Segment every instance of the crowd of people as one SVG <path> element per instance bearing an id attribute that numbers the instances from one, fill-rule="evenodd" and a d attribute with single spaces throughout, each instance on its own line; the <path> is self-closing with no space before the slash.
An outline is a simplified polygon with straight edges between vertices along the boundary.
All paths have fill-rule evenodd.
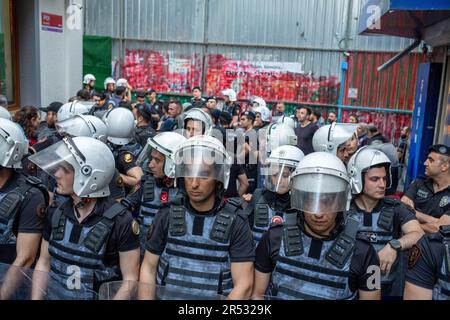
<path id="1" fill-rule="evenodd" d="M 284 103 L 276 103 L 271 110 L 262 98 L 256 97 L 243 109 L 233 88 L 224 90 L 221 97 L 203 97 L 201 87 L 194 87 L 191 101 L 183 104 L 174 98 L 162 102 L 154 90 L 134 92 L 126 79 L 105 78 L 103 92 L 95 91 L 95 75 L 84 76 L 83 88 L 66 103 L 54 102 L 43 108 L 24 106 L 11 115 L 3 98 L 0 108 L 0 299 L 97 299 L 108 289 L 108 297 L 146 299 L 208 299 L 224 296 L 232 300 L 257 299 L 450 299 L 449 241 L 450 237 L 450 147 L 443 145 L 431 145 L 423 176 L 404 187 L 410 128 L 403 128 L 400 141 L 393 144 L 381 134 L 375 125 L 360 123 L 356 114 L 349 116 L 349 123 L 339 123 L 336 113 L 323 114 L 305 106 L 298 106 L 295 116 L 286 114 Z"/>

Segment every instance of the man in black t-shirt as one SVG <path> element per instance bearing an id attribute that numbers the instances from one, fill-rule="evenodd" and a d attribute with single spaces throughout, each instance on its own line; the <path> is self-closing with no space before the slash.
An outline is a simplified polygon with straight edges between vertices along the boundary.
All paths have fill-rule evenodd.
<path id="1" fill-rule="evenodd" d="M 434 233 L 439 231 L 439 226 L 450 225 L 450 147 L 443 145 L 435 145 L 430 147 L 428 157 L 424 164 L 426 177 L 417 178 L 409 187 L 406 191 L 402 199 L 403 202 L 415 209 L 417 218 L 421 224 L 422 229 L 428 233 Z"/>
<path id="2" fill-rule="evenodd" d="M 291 204 L 293 211 L 286 212 L 283 218 L 274 217 L 270 228 L 263 236 L 256 250 L 254 297 L 258 298 L 268 293 L 282 299 L 297 299 L 308 300 L 326 299 L 330 300 L 357 299 L 375 300 L 380 298 L 380 291 L 376 284 L 377 272 L 379 265 L 377 254 L 367 238 L 357 235 L 358 221 L 352 216 L 343 217 L 342 211 L 346 208 L 348 196 L 348 186 L 349 182 L 344 164 L 336 157 L 328 153 L 318 152 L 304 157 L 292 175 Z"/>
<path id="3" fill-rule="evenodd" d="M 45 211 L 48 204 L 48 193 L 46 189 L 38 179 L 32 177 L 28 178 L 14 170 L 22 168 L 21 160 L 28 152 L 28 142 L 22 130 L 12 121 L 0 118 L 0 163 L 0 263 L 7 264 L 13 264 L 17 267 L 31 267 L 34 263 L 37 256 L 43 230 Z"/>
<path id="4" fill-rule="evenodd" d="M 411 250 L 408 259 L 408 267 L 406 275 L 406 281 L 404 295 L 405 300 L 450 300 L 450 260 L 449 262 L 450 253 L 448 244 L 450 240 L 450 225 L 440 227 L 440 232 L 422 237 Z"/>
<path id="5" fill-rule="evenodd" d="M 139 226 L 132 218 L 129 208 L 110 198 L 109 184 L 115 171 L 113 154 L 105 144 L 93 138 L 82 137 L 66 138 L 49 148 L 30 157 L 31 161 L 56 179 L 58 193 L 69 197 L 47 218 L 47 222 L 43 235 L 44 239 L 40 249 L 40 255 L 33 278 L 33 292 L 32 299 L 42 299 L 44 290 L 47 289 L 47 299 L 92 299 L 102 283 L 118 280 L 138 281 L 139 263 Z"/>
<path id="6" fill-rule="evenodd" d="M 294 129 L 297 136 L 297 146 L 303 151 L 306 156 L 314 151 L 312 141 L 314 134 L 318 130 L 318 126 L 309 121 L 310 116 L 312 112 L 311 109 L 304 107 L 297 109 L 298 126 Z"/>
<path id="7" fill-rule="evenodd" d="M 362 147 L 348 162 L 348 172 L 351 180 L 353 199 L 350 209 L 346 214 L 353 215 L 359 222 L 359 232 L 367 236 L 377 252 L 380 261 L 382 276 L 381 281 L 383 296 L 402 297 L 403 289 L 405 270 L 404 262 L 404 252 L 408 250 L 422 237 L 423 233 L 413 211 L 401 202 L 385 197 L 387 186 L 392 179 L 391 174 L 391 163 L 388 157 L 381 151 L 367 147 Z"/>
<path id="8" fill-rule="evenodd" d="M 168 288 L 190 293 L 204 299 L 218 295 L 227 295 L 231 299 L 246 299 L 250 297 L 253 281 L 253 273 L 254 251 L 249 224 L 243 212 L 238 199 L 224 200 L 222 195 L 229 183 L 229 172 L 232 160 L 225 150 L 221 141 L 209 136 L 194 136 L 179 146 L 174 159 L 176 165 L 175 174 L 176 184 L 183 197 L 166 205 L 156 214 L 147 236 L 146 251 L 140 273 L 140 281 L 144 283 L 162 285 Z"/>

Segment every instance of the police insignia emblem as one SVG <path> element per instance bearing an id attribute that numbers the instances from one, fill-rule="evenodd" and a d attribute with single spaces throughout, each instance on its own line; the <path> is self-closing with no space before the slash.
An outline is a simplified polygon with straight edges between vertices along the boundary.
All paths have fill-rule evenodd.
<path id="1" fill-rule="evenodd" d="M 135 220 L 133 220 L 132 223 L 132 230 L 135 235 L 139 235 L 140 231 L 140 227 L 138 222 Z"/>
<path id="2" fill-rule="evenodd" d="M 441 208 L 446 206 L 449 202 L 449 197 L 447 196 L 443 196 L 445 197 L 442 197 L 439 205 Z"/>
<path id="3" fill-rule="evenodd" d="M 131 154 L 127 153 L 126 155 L 125 153 L 124 160 L 126 163 L 131 163 L 133 159 L 133 158 Z"/>
<path id="4" fill-rule="evenodd" d="M 421 253 L 420 248 L 416 245 L 414 245 L 411 250 L 408 259 L 408 268 L 410 269 L 414 267 L 421 256 Z"/>

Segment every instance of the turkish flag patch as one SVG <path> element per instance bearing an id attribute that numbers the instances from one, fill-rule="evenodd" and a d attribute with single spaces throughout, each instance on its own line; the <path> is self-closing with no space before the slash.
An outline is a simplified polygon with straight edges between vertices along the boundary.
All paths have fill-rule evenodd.
<path id="1" fill-rule="evenodd" d="M 273 225 L 277 225 L 283 223 L 283 218 L 277 215 L 276 215 L 272 218 L 271 222 Z"/>
<path id="2" fill-rule="evenodd" d="M 169 200 L 168 199 L 169 196 L 167 191 L 162 191 L 160 197 L 160 201 L 161 203 L 165 203 Z"/>

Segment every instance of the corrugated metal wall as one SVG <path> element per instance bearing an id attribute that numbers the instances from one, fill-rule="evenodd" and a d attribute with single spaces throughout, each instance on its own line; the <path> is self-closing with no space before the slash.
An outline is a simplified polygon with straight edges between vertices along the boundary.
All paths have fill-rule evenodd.
<path id="1" fill-rule="evenodd" d="M 346 79 L 343 104 L 353 106 L 364 106 L 368 107 L 407 110 L 413 111 L 414 105 L 414 92 L 418 71 L 419 63 L 425 61 L 425 56 L 415 53 L 406 56 L 398 62 L 385 71 L 381 73 L 377 71 L 377 67 L 392 57 L 394 53 L 357 53 L 350 56 L 348 63 L 349 67 Z M 348 88 L 353 88 L 357 89 L 358 94 L 357 98 L 348 98 Z"/>
<path id="2" fill-rule="evenodd" d="M 85 34 L 111 36 L 113 40 L 113 59 L 118 60 L 116 74 L 132 76 L 131 82 L 139 89 L 154 87 L 175 92 L 190 92 L 193 86 L 203 84 L 207 94 L 218 94 L 221 90 L 233 84 L 222 76 L 228 72 L 224 66 L 225 62 L 288 62 L 300 64 L 304 73 L 294 77 L 284 74 L 269 80 L 264 78 L 247 80 L 253 82 L 253 86 L 240 86 L 233 82 L 242 99 L 258 94 L 271 101 L 280 100 L 334 105 L 338 103 L 335 91 L 339 89 L 341 75 L 340 62 L 346 59 L 343 51 L 370 51 L 387 52 L 400 51 L 412 41 L 403 38 L 358 36 L 359 14 L 364 1 L 351 0 L 136 0 L 86 0 Z M 343 101 L 353 105 L 379 106 L 411 110 L 411 98 L 405 96 L 405 86 L 413 92 L 415 84 L 400 68 L 400 81 L 392 92 L 395 103 L 373 103 L 373 96 L 368 88 L 372 80 L 362 81 L 361 73 L 365 78 L 373 75 L 367 70 L 385 61 L 390 55 L 386 54 L 373 59 L 368 68 L 361 61 L 354 65 L 350 63 L 351 80 L 357 79 L 359 84 L 351 83 L 351 87 L 360 87 L 360 92 L 368 96 L 358 101 Z M 174 74 L 174 68 L 171 64 L 183 65 L 178 74 Z M 290 90 L 282 90 L 285 85 Z"/>
<path id="3" fill-rule="evenodd" d="M 377 37 L 358 36 L 358 22 L 362 1 L 355 0 L 184 0 L 86 0 L 86 34 L 103 36 L 120 37 L 121 10 L 124 22 L 123 36 L 133 39 L 193 42 L 201 43 L 205 41 L 212 44 L 273 46 L 328 50 L 339 50 L 343 49 L 365 51 L 398 51 L 406 47 L 412 41 L 402 38 L 381 36 Z"/>

